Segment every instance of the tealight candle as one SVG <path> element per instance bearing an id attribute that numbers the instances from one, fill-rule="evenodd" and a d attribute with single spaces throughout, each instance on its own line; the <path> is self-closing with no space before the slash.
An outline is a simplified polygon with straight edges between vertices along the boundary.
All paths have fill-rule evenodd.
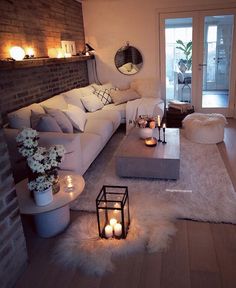
<path id="1" fill-rule="evenodd" d="M 122 225 L 120 223 L 116 223 L 114 227 L 114 235 L 119 237 L 120 235 L 121 237 L 122 231 Z"/>
<path id="2" fill-rule="evenodd" d="M 106 238 L 109 238 L 113 236 L 113 227 L 110 225 L 106 225 L 105 230 L 105 234 Z"/>
<path id="3" fill-rule="evenodd" d="M 114 229 L 114 227 L 117 223 L 117 220 L 115 218 L 111 218 L 110 220 L 110 224 Z"/>

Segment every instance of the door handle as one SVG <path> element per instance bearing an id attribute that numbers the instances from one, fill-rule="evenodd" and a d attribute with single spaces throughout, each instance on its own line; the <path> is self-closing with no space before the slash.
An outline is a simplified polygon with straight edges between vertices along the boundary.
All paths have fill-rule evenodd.
<path id="1" fill-rule="evenodd" d="M 203 63 L 205 64 L 198 64 L 198 66 L 203 67 L 203 66 L 207 66 L 207 64 Z"/>

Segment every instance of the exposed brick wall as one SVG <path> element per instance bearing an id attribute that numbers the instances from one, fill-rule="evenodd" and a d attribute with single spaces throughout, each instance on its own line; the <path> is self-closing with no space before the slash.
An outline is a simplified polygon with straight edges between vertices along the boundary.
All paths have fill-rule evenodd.
<path id="1" fill-rule="evenodd" d="M 57 64 L 49 65 L 38 67 L 0 71 L 1 75 L 0 80 L 0 91 L 1 95 L 0 100 L 0 104 L 5 123 L 6 112 L 12 111 L 35 102 L 40 102 L 52 96 L 76 87 L 86 86 L 88 83 L 88 79 L 87 64 L 85 60 L 81 62 L 77 62 Z"/>
<path id="2" fill-rule="evenodd" d="M 77 52 L 82 51 L 84 47 L 84 33 L 82 9 L 82 5 L 74 0 L 36 0 L 38 1 L 26 0 L 22 1 L 16 0 L 0 0 L 0 7 L 1 14 L 0 21 L 0 59 L 9 58 L 9 48 L 12 46 L 20 46 L 25 49 L 32 47 L 34 50 L 37 57 L 48 56 L 48 50 L 52 48 L 57 48 L 61 47 L 61 40 L 68 40 L 76 42 L 76 48 Z"/>
<path id="3" fill-rule="evenodd" d="M 27 254 L 25 240 L 20 219 L 19 210 L 15 189 L 14 182 L 12 177 L 10 164 L 7 147 L 3 136 L 1 116 L 0 116 L 0 189 L 0 287 L 4 288 L 7 287 L 12 287 L 21 273 L 25 269 L 27 261 Z"/>

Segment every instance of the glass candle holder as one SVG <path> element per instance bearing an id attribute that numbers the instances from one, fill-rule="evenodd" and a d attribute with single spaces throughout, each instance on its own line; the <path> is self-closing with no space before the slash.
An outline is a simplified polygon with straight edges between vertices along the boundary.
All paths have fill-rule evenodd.
<path id="1" fill-rule="evenodd" d="M 73 178 L 71 175 L 66 175 L 65 178 L 65 191 L 68 192 L 72 192 L 74 191 L 74 187 Z"/>

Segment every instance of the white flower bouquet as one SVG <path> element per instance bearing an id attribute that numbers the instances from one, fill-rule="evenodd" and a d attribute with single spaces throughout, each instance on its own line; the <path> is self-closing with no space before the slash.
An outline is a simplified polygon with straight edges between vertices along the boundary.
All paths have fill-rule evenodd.
<path id="1" fill-rule="evenodd" d="M 62 160 L 65 153 L 65 148 L 61 145 L 56 145 L 52 146 L 48 149 L 38 146 L 38 139 L 39 139 L 37 131 L 30 128 L 25 128 L 17 135 L 16 139 L 18 146 L 19 151 L 24 158 L 25 156 L 28 166 L 32 172 L 32 179 L 29 181 L 28 186 L 30 191 L 42 191 L 52 186 L 53 183 L 57 174 L 57 170 Z"/>

